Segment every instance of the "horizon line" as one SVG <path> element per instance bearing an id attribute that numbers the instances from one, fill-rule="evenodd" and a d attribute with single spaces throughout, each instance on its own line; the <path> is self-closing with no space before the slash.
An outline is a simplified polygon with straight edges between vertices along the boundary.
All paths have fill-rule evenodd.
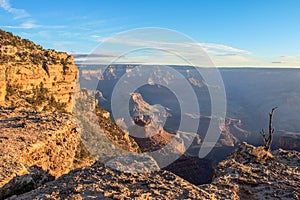
<path id="1" fill-rule="evenodd" d="M 261 66 L 222 66 L 223 65 L 217 66 L 218 65 L 213 66 L 209 66 L 203 67 L 199 66 L 187 65 L 179 64 L 175 64 L 169 63 L 171 64 L 153 63 L 133 63 L 129 62 L 123 63 L 94 63 L 76 62 L 75 60 L 74 64 L 77 65 L 83 65 L 81 64 L 90 65 L 139 65 L 150 66 L 154 65 L 161 66 L 167 65 L 172 66 L 192 67 L 209 68 L 248 68 L 253 68 L 270 69 L 274 68 L 279 69 L 300 69 L 300 66 Z"/>

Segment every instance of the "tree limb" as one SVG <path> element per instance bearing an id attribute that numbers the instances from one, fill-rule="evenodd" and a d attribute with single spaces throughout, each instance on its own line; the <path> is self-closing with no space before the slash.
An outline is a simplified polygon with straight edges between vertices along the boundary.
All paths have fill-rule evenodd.
<path id="1" fill-rule="evenodd" d="M 261 132 L 261 133 L 263 137 L 264 141 L 265 150 L 269 151 L 270 149 L 270 147 L 272 143 L 274 130 L 276 130 L 272 127 L 272 123 L 273 117 L 275 110 L 279 107 L 275 107 L 271 109 L 273 110 L 269 113 L 269 134 L 267 139 L 264 131 L 263 128 Z"/>

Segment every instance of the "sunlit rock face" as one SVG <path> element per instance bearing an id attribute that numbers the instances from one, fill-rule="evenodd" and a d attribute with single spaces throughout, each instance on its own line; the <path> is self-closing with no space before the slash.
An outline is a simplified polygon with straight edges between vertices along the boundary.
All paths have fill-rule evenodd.
<path id="1" fill-rule="evenodd" d="M 74 58 L 66 53 L 61 52 L 57 52 L 53 50 L 46 50 L 39 46 L 28 40 L 25 40 L 4 31 L 0 30 L 0 41 L 1 45 L 0 52 L 0 103 L 18 104 L 22 104 L 22 100 L 29 102 L 35 94 L 34 90 L 42 85 L 50 99 L 62 105 L 66 112 L 72 112 L 72 96 L 78 74 L 78 70 L 74 63 Z M 39 110 L 42 110 L 49 104 L 44 101 L 37 106 Z"/>
<path id="2" fill-rule="evenodd" d="M 66 173 L 75 168 L 90 165 L 95 161 L 94 157 L 87 151 L 81 141 L 71 114 L 73 106 L 73 92 L 78 75 L 78 70 L 74 63 L 73 57 L 65 53 L 52 50 L 46 50 L 30 41 L 26 40 L 7 32 L 0 30 L 0 172 L 0 199 L 8 197 L 15 194 L 20 194 L 31 190 Z"/>
<path id="3" fill-rule="evenodd" d="M 16 194 L 22 193 L 34 189 L 42 184 L 60 176 L 78 167 L 91 165 L 94 161 L 94 159 L 85 148 L 82 144 L 71 115 L 63 113 L 39 112 L 30 109 L 20 108 L 8 108 L 0 107 L 0 166 L 1 170 L 0 177 L 0 199 Z"/>

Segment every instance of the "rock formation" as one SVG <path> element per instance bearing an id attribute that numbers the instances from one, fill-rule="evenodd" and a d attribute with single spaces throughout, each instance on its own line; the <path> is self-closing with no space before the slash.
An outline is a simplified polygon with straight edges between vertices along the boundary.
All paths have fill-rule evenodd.
<path id="1" fill-rule="evenodd" d="M 285 149 L 294 149 L 298 151 L 300 151 L 300 133 L 293 132 L 277 131 L 279 132 L 278 145 L 279 146 Z"/>
<path id="2" fill-rule="evenodd" d="M 170 115 L 167 111 L 167 109 L 159 105 L 151 105 L 147 103 L 139 93 L 133 93 L 132 95 L 133 103 L 133 116 L 134 123 L 138 125 L 133 129 L 129 129 L 129 133 L 133 131 L 135 136 L 134 139 L 138 144 L 142 152 L 148 152 L 157 151 L 162 153 L 160 157 L 155 158 L 158 163 L 162 163 L 162 160 L 171 155 L 174 154 L 178 155 L 178 159 L 174 160 L 170 165 L 164 167 L 163 169 L 167 170 L 177 175 L 194 184 L 202 184 L 211 182 L 213 171 L 211 161 L 204 159 L 200 159 L 196 156 L 190 156 L 189 154 L 185 153 L 187 144 L 191 144 L 195 140 L 200 142 L 200 136 L 187 133 L 182 133 L 172 134 L 165 131 L 163 125 L 166 117 Z M 178 142 L 167 151 L 164 149 L 172 140 L 177 140 Z M 146 115 L 149 123 L 145 122 Z"/>
<path id="3" fill-rule="evenodd" d="M 137 144 L 129 135 L 128 132 L 121 130 L 115 122 L 110 119 L 110 113 L 97 105 L 97 101 L 95 98 L 95 96 L 91 90 L 83 89 L 78 88 L 74 94 L 74 100 L 73 117 L 76 122 L 76 127 L 81 138 L 83 142 L 91 153 L 99 159 L 103 159 L 118 155 L 120 155 L 122 151 L 127 152 L 140 152 L 139 146 Z"/>
<path id="4" fill-rule="evenodd" d="M 208 87 L 216 87 L 214 86 L 209 86 L 198 73 L 196 70 L 189 66 L 183 67 L 169 66 L 173 69 L 181 73 L 192 86 L 198 96 L 201 113 L 201 116 L 191 113 L 180 113 L 180 106 L 176 104 L 178 98 L 167 87 L 170 85 L 180 89 L 182 86 L 180 81 L 170 74 L 159 73 L 163 71 L 164 67 L 155 65 L 151 66 L 127 65 L 116 64 L 111 66 L 91 65 L 84 66 L 79 69 L 81 75 L 80 80 L 84 83 L 92 83 L 91 85 L 97 85 L 97 90 L 99 90 L 99 105 L 111 112 L 111 95 L 117 83 L 123 85 L 128 85 L 130 88 L 130 81 L 125 81 L 122 77 L 129 80 L 144 75 L 139 71 L 149 71 L 148 76 L 152 77 L 149 82 L 132 93 L 132 99 L 134 103 L 132 115 L 133 119 L 137 125 L 146 125 L 150 124 L 152 120 L 157 123 L 163 124 L 166 120 L 168 118 L 166 125 L 168 132 L 173 132 L 170 130 L 176 130 L 180 120 L 181 114 L 189 121 L 200 121 L 198 133 L 204 139 L 211 117 L 206 105 L 210 105 L 210 96 L 207 90 Z M 220 126 L 221 135 L 217 145 L 219 146 L 234 147 L 246 139 L 247 139 L 250 134 L 249 130 L 244 130 L 244 125 L 240 119 L 230 118 L 226 118 L 224 126 Z M 149 116 L 149 109 L 153 109 L 151 111 L 157 110 L 161 112 L 159 117 L 159 112 L 156 112 L 156 115 Z M 148 102 L 158 102 L 153 105 L 149 106 Z M 180 95 L 190 95 L 184 93 L 185 91 L 181 91 Z M 137 112 L 146 113 L 142 116 Z M 149 130 L 151 126 L 144 126 Z M 156 70 L 148 70 L 152 68 Z M 167 88 L 163 88 L 165 84 Z M 155 85 L 153 80 L 156 80 Z"/>
<path id="5" fill-rule="evenodd" d="M 80 136 L 77 132 L 73 117 L 69 114 L 45 111 L 40 112 L 29 108 L 19 107 L 15 108 L 7 107 L 0 107 L 0 199 L 14 195 L 24 193 L 34 189 L 45 183 L 57 178 L 73 169 L 84 166 L 90 166 L 95 160 L 94 156 L 92 155 L 82 142 Z M 108 112 L 100 108 L 97 108 L 98 120 L 100 125 L 111 140 L 106 151 L 110 152 L 113 147 L 113 143 L 128 151 L 135 152 L 139 152 L 138 145 L 125 133 L 117 128 L 117 125 L 109 119 Z M 111 161 L 112 165 L 119 165 L 117 161 Z"/>
<path id="6" fill-rule="evenodd" d="M 219 164 L 215 170 L 215 176 L 211 184 L 201 185 L 200 188 L 214 195 L 219 199 L 300 199 L 300 173 L 299 169 L 300 163 L 300 153 L 296 151 L 286 151 L 281 149 L 271 152 L 265 151 L 263 146 L 255 147 L 246 143 L 242 143 L 227 159 L 219 163 Z"/>
<path id="7" fill-rule="evenodd" d="M 30 101 L 35 94 L 34 94 L 33 90 L 37 88 L 42 84 L 49 94 L 49 101 L 52 96 L 52 101 L 63 105 L 66 112 L 72 112 L 72 95 L 78 74 L 78 70 L 74 63 L 73 57 L 65 53 L 52 50 L 46 50 L 30 41 L 26 40 L 7 32 L 0 30 L 0 103 L 5 101 L 11 104 L 18 105 L 22 100 L 30 103 Z M 39 110 L 43 110 L 49 103 L 41 100 L 41 102 L 36 106 Z"/>
<path id="8" fill-rule="evenodd" d="M 150 173 L 136 174 L 125 173 L 109 169 L 101 163 L 97 163 L 91 167 L 75 170 L 66 175 L 61 176 L 60 178 L 43 186 L 38 189 L 23 195 L 15 197 L 18 199 L 80 199 L 94 199 L 92 198 L 101 199 L 212 199 L 214 195 L 210 195 L 196 186 L 191 184 L 183 179 L 167 171 L 157 171 Z"/>
<path id="9" fill-rule="evenodd" d="M 92 164 L 95 159 L 89 154 L 81 143 L 80 138 L 76 130 L 71 116 L 63 113 L 39 112 L 23 108 L 8 108 L 0 107 L 0 189 L 0 199 L 20 192 L 26 192 L 26 186 L 29 190 L 41 185 L 36 182 L 47 182 L 43 176 L 34 181 L 35 186 L 32 186 L 33 177 L 38 176 L 38 174 L 48 174 L 47 179 L 56 178 L 66 173 L 75 168 Z M 22 188 L 21 191 L 17 188 Z"/>
<path id="10" fill-rule="evenodd" d="M 242 143 L 228 158 L 220 163 L 215 170 L 215 176 L 211 184 L 200 185 L 199 187 L 189 183 L 170 172 L 161 170 L 139 174 L 125 173 L 109 169 L 107 166 L 97 163 L 91 167 L 73 170 L 68 174 L 33 191 L 19 196 L 15 196 L 15 199 L 37 199 L 50 198 L 59 199 L 63 198 L 74 199 L 92 198 L 109 199 L 190 199 L 230 199 L 234 200 L 243 199 L 299 199 L 299 188 L 300 174 L 299 170 L 300 158 L 300 153 L 296 151 L 286 151 L 280 149 L 272 152 L 266 151 L 261 147 L 255 147 L 246 143 Z M 134 161 L 125 163 L 121 164 L 130 166 Z"/>

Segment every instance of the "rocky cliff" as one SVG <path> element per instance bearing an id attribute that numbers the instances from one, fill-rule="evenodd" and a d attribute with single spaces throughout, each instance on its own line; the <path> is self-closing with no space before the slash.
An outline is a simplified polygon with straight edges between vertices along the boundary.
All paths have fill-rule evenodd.
<path id="1" fill-rule="evenodd" d="M 30 41 L 19 37 L 7 32 L 0 30 L 0 199 L 16 194 L 20 194 L 31 190 L 70 171 L 72 169 L 84 166 L 91 165 L 95 160 L 84 147 L 77 132 L 72 116 L 66 113 L 72 112 L 73 103 L 72 98 L 73 89 L 76 83 L 78 70 L 74 64 L 73 57 L 65 53 L 59 52 L 52 50 L 46 50 Z"/>
<path id="2" fill-rule="evenodd" d="M 94 92 L 90 90 L 77 88 L 74 96 L 74 100 L 73 117 L 76 122 L 78 132 L 83 142 L 87 147 L 89 151 L 99 159 L 104 160 L 115 155 L 120 155 L 122 151 L 127 152 L 140 152 L 139 146 L 137 144 L 129 135 L 129 133 L 120 129 L 116 123 L 110 119 L 110 113 L 97 105 Z"/>
<path id="3" fill-rule="evenodd" d="M 17 106 L 20 104 L 28 103 L 28 105 L 34 104 L 34 107 L 40 110 L 53 110 L 58 108 L 67 112 L 72 112 L 72 93 L 76 82 L 78 71 L 77 67 L 74 64 L 74 60 L 72 56 L 62 52 L 57 52 L 53 50 L 46 50 L 30 41 L 19 37 L 7 32 L 0 30 L 0 104 L 6 103 Z M 47 93 L 47 95 L 40 94 L 41 99 L 34 99 L 39 95 L 35 95 L 39 92 Z"/>
<path id="4" fill-rule="evenodd" d="M 20 194 L 35 188 L 48 181 L 67 173 L 72 169 L 79 167 L 90 165 L 94 162 L 94 158 L 88 153 L 83 145 L 77 132 L 71 116 L 63 113 L 41 112 L 37 112 L 33 110 L 22 108 L 10 108 L 0 107 L 0 195 L 0 199 L 16 194 Z"/>
<path id="5" fill-rule="evenodd" d="M 191 156 L 185 153 L 187 149 L 186 147 L 194 141 L 201 142 L 200 136 L 187 133 L 175 134 L 177 133 L 172 134 L 165 131 L 163 127 L 164 122 L 169 114 L 166 109 L 160 105 L 151 105 L 147 103 L 139 93 L 132 93 L 133 105 L 132 113 L 134 122 L 137 126 L 133 128 L 129 128 L 129 132 L 133 132 L 134 137 L 133 137 L 139 146 L 142 152 L 151 152 L 155 151 L 160 152 L 162 156 L 155 158 L 158 164 L 163 163 L 161 160 L 171 155 L 178 155 L 178 159 L 175 160 L 167 166 L 163 166 L 163 169 L 167 170 L 177 175 L 194 184 L 210 183 L 213 171 L 211 161 L 204 159 L 199 159 L 198 156 Z M 170 146 L 166 151 L 166 147 L 174 138 L 177 142 L 174 146 Z M 169 152 L 173 153 L 168 154 Z"/>
<path id="6" fill-rule="evenodd" d="M 19 107 L 14 108 L 0 106 L 0 199 L 14 195 L 18 195 L 27 192 L 36 188 L 63 175 L 76 168 L 92 165 L 96 159 L 88 150 L 83 143 L 75 125 L 73 116 L 66 113 L 62 113 L 46 111 L 36 111 L 31 108 Z M 109 119 L 109 113 L 101 108 L 97 108 L 97 113 L 99 124 L 107 135 L 111 141 L 105 147 L 106 156 L 109 156 L 110 148 L 113 148 L 113 143 L 127 151 L 136 152 L 140 152 L 137 145 L 128 135 L 128 134 L 117 128 L 117 125 Z M 115 161 L 111 161 L 111 166 L 115 165 Z M 95 147 L 100 144 L 94 144 Z"/>
<path id="7" fill-rule="evenodd" d="M 65 53 L 57 52 L 53 50 L 46 50 L 30 41 L 26 40 L 7 32 L 0 30 L 0 152 L 0 199 L 27 192 L 57 178 L 75 168 L 92 165 L 96 159 L 88 150 L 83 143 L 71 113 L 74 107 L 75 87 L 80 87 L 77 84 L 77 75 L 78 71 L 73 61 L 73 57 Z M 97 121 L 112 142 L 128 151 L 139 152 L 138 146 L 126 133 L 119 129 L 115 123 L 111 121 L 109 113 L 101 108 L 97 108 L 95 112 Z M 106 149 L 109 153 L 111 147 Z M 80 105 L 84 107 L 88 105 Z"/>

